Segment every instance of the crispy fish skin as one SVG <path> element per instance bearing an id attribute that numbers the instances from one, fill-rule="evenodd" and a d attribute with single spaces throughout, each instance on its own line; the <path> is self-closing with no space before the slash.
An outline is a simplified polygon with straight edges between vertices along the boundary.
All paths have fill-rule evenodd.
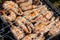
<path id="1" fill-rule="evenodd" d="M 16 19 L 16 14 L 12 11 L 10 9 L 9 13 L 8 11 L 3 14 L 5 15 L 2 15 L 3 18 L 9 21 L 12 21 Z"/>
<path id="2" fill-rule="evenodd" d="M 24 32 L 23 31 L 19 31 L 21 30 L 16 27 L 17 26 L 12 25 L 11 28 L 12 33 L 13 33 L 17 40 L 18 40 L 24 37 Z"/>
<path id="3" fill-rule="evenodd" d="M 45 39 L 44 36 L 40 35 L 41 36 L 37 37 L 38 34 L 29 34 L 22 39 L 23 40 L 44 40 Z"/>
<path id="4" fill-rule="evenodd" d="M 17 4 L 15 2 L 11 1 L 6 1 L 6 3 L 5 1 L 3 5 L 4 9 L 8 10 L 12 10 L 14 12 L 18 15 L 22 15 L 23 13 L 21 9 L 22 8 L 19 8 Z"/>
<path id="5" fill-rule="evenodd" d="M 20 28 L 21 27 L 25 32 L 30 33 L 31 33 L 31 29 L 34 29 L 34 27 L 31 22 L 30 22 L 23 17 L 17 17 L 16 22 Z"/>

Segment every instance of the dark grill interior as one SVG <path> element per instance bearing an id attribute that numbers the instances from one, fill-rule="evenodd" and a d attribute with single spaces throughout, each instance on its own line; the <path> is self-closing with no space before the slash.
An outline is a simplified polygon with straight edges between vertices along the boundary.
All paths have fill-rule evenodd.
<path id="1" fill-rule="evenodd" d="M 10 40 L 16 40 L 10 30 L 10 25 L 6 22 L 2 21 L 4 20 L 0 18 L 0 34 L 3 38 L 5 40 L 9 39 Z"/>

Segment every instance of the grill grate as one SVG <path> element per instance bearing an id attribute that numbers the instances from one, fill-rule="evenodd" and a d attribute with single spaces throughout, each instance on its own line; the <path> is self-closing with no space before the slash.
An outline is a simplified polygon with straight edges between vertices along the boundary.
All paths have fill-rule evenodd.
<path id="1" fill-rule="evenodd" d="M 9 39 L 10 40 L 16 40 L 11 31 L 10 30 L 10 26 L 0 15 L 0 34 L 3 38 L 5 40 Z M 47 39 L 45 40 L 51 40 L 53 37 L 54 36 L 50 37 Z"/>
<path id="2" fill-rule="evenodd" d="M 6 22 L 0 15 L 0 22 L 1 20 L 0 27 L 0 34 L 3 38 L 5 40 L 9 39 L 10 40 L 16 40 L 16 39 L 10 30 L 10 26 L 8 22 Z M 55 37 L 52 36 L 46 39 L 47 40 L 51 40 Z"/>

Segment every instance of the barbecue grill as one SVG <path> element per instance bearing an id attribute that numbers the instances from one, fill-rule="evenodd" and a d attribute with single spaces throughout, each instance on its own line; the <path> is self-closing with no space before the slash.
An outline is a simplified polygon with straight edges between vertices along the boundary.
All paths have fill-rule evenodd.
<path id="1" fill-rule="evenodd" d="M 16 40 L 16 39 L 10 30 L 10 25 L 6 20 L 1 17 L 1 14 L 0 16 L 0 34 L 2 38 L 1 40 L 5 40 L 9 39 L 10 40 Z M 44 35 L 46 36 L 46 40 L 55 40 L 53 39 L 57 40 L 60 40 L 59 38 L 60 36 L 60 34 L 57 35 L 53 37 L 49 37 L 48 35 Z M 3 9 L 1 3 L 0 5 L 0 9 Z M 54 15 L 58 16 L 58 12 L 56 15 L 56 11 L 54 11 L 55 14 Z M 51 7 L 48 6 L 48 8 L 50 8 L 50 10 L 54 10 L 56 9 L 51 9 Z M 44 0 L 43 1 L 41 0 L 44 4 L 45 3 Z M 58 38 L 59 39 L 57 39 L 57 38 Z"/>

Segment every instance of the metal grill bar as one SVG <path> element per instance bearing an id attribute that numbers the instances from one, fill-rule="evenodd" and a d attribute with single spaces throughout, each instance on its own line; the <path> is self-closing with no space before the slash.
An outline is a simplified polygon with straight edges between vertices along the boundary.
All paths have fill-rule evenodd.
<path id="1" fill-rule="evenodd" d="M 16 40 L 14 39 L 10 36 L 8 35 L 3 36 L 6 37 L 4 38 L 8 37 L 12 40 Z"/>

